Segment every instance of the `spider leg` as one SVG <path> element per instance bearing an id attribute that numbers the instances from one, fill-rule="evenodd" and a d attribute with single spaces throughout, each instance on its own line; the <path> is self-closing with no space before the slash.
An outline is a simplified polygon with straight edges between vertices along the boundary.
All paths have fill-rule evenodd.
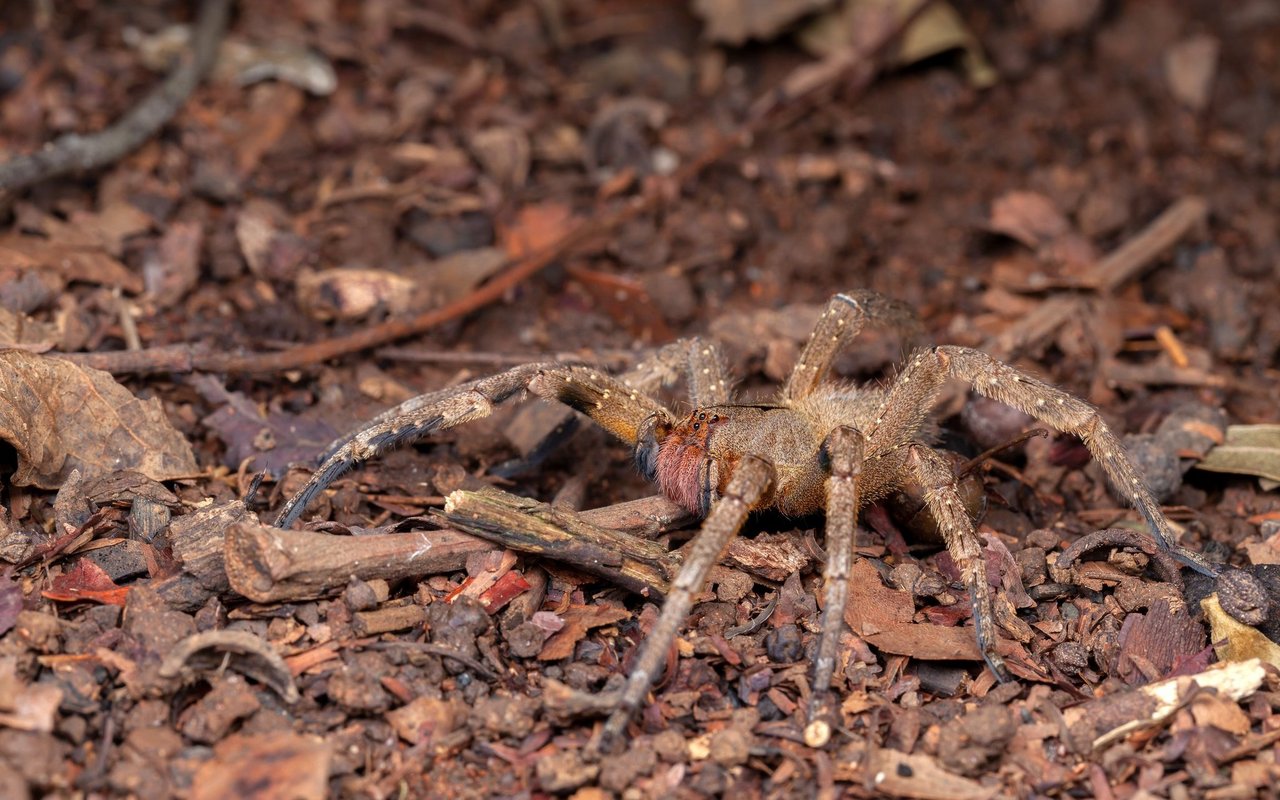
<path id="1" fill-rule="evenodd" d="M 1173 528 L 1130 460 L 1119 440 L 1106 424 L 1094 406 L 1055 387 L 1034 378 L 980 351 L 958 346 L 939 346 L 917 352 L 886 395 L 877 418 L 865 432 L 869 438 L 889 449 L 903 445 L 895 436 L 874 436 L 875 431 L 914 431 L 930 408 L 943 382 L 952 377 L 964 380 L 978 393 L 1020 410 L 1060 430 L 1079 437 L 1112 483 L 1142 514 L 1163 548 L 1185 564 L 1206 575 L 1215 576 L 1221 570 L 1201 556 L 1178 546 Z"/>
<path id="2" fill-rule="evenodd" d="M 590 367 L 547 362 L 520 366 L 504 372 L 447 389 L 415 397 L 380 415 L 368 426 L 338 441 L 309 481 L 282 509 L 275 524 L 286 529 L 301 515 L 310 501 L 349 468 L 389 450 L 396 445 L 417 440 L 428 434 L 490 415 L 495 405 L 526 389 L 538 396 L 559 401 L 586 414 L 608 431 L 629 444 L 634 444 L 640 427 L 650 418 L 670 416 L 662 406 L 638 391 Z"/>
<path id="3" fill-rule="evenodd" d="M 920 324 L 911 307 L 873 292 L 861 290 L 837 294 L 829 300 L 783 390 L 782 396 L 785 400 L 794 401 L 810 395 L 826 377 L 836 356 L 868 323 L 901 331 L 910 339 L 919 332 Z"/>
<path id="4" fill-rule="evenodd" d="M 596 746 L 599 752 L 609 752 L 622 736 L 630 719 L 643 702 L 653 682 L 657 677 L 681 626 L 686 621 L 696 595 L 701 589 L 711 568 L 717 563 L 743 524 L 749 512 L 768 496 L 774 481 L 773 466 L 763 458 L 747 455 L 739 461 L 724 493 L 715 503 L 697 535 L 666 597 L 657 621 L 642 644 L 632 666 L 617 708 L 608 717 Z"/>
<path id="5" fill-rule="evenodd" d="M 722 356 L 717 345 L 698 338 L 687 338 L 670 343 L 651 353 L 617 379 L 628 387 L 648 394 L 671 384 L 683 373 L 687 378 L 691 400 L 695 407 L 729 403 L 729 385 L 726 379 Z M 524 455 L 494 469 L 492 473 L 505 477 L 521 474 L 537 467 L 577 432 L 580 418 L 569 409 L 561 409 L 555 413 L 526 417 L 534 421 L 530 437 L 523 442 L 520 448 Z M 537 409 L 527 409 L 524 413 L 533 414 Z"/>
<path id="6" fill-rule="evenodd" d="M 1010 677 L 1002 659 L 996 651 L 997 638 L 990 586 L 987 579 L 982 543 L 967 512 L 954 472 L 945 460 L 935 450 L 916 442 L 908 447 L 906 465 L 919 485 L 925 490 L 924 499 L 939 528 L 948 551 L 958 567 L 971 598 L 974 625 L 980 652 L 994 675 L 1001 681 L 1009 681 Z"/>
<path id="7" fill-rule="evenodd" d="M 823 747 L 829 739 L 831 727 L 827 705 L 847 599 L 852 562 L 855 526 L 858 510 L 858 480 L 863 463 L 864 441 L 862 434 L 852 427 L 842 426 L 831 431 L 822 446 L 821 455 L 829 464 L 830 473 L 826 483 L 826 541 L 825 596 L 808 715 L 809 723 L 805 731 L 806 743 L 813 747 Z"/>

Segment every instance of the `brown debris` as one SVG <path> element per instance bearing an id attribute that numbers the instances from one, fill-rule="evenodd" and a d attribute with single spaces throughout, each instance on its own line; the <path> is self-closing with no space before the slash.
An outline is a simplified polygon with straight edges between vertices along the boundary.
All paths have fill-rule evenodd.
<path id="1" fill-rule="evenodd" d="M 1 396 L 0 552 L 0 770 L 0 796 L 575 797 L 1248 797 L 1273 789 L 1277 681 L 1246 659 L 1280 665 L 1273 580 L 1280 544 L 1269 462 L 1275 414 L 1280 227 L 1271 204 L 1280 138 L 1268 113 L 1280 89 L 1267 58 L 1277 19 L 1267 2 L 1217 9 L 1173 2 L 1024 0 L 1013 14 L 935 1 L 905 38 L 868 3 L 462 3 L 449 14 L 385 0 L 374 4 L 238 4 L 214 76 L 185 97 L 167 92 L 195 66 L 170 27 L 226 6 L 0 3 L 0 178 L 72 143 L 101 141 L 146 110 L 128 155 L 0 197 Z M 659 344 L 709 330 L 725 344 L 736 397 L 767 404 L 766 383 L 792 369 L 826 296 L 869 288 L 908 302 L 923 324 L 906 337 L 869 326 L 832 366 L 833 379 L 882 386 L 906 350 L 939 342 L 984 348 L 1093 402 L 1120 435 L 1190 550 L 1239 568 L 1202 582 L 1163 556 L 1074 441 L 1032 442 L 979 455 L 965 481 L 987 548 L 1000 648 L 1016 680 L 998 685 L 974 651 L 970 601 L 950 560 L 889 497 L 858 521 L 854 588 L 835 658 L 830 743 L 805 746 L 827 521 L 754 516 L 711 574 L 617 756 L 592 760 L 589 746 L 627 674 L 696 521 L 643 484 L 630 451 L 597 434 L 546 437 L 574 412 L 528 404 L 416 444 L 332 484 L 307 531 L 260 527 L 338 433 L 395 402 L 515 364 L 553 359 L 632 370 Z M 970 458 L 1033 427 L 1003 405 L 948 396 L 929 437 Z M 433 527 L 433 511 L 454 490 L 502 500 L 474 510 L 490 539 Z M 683 413 L 687 378 L 667 367 L 657 394 Z M 160 85 L 165 113 L 145 98 Z"/>

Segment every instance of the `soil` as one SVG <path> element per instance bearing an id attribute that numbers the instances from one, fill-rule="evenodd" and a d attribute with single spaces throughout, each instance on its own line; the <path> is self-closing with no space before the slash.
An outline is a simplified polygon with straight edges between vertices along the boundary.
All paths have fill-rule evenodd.
<path id="1" fill-rule="evenodd" d="M 889 24 L 882 15 L 841 22 L 830 1 L 776 3 L 592 1 L 437 3 L 239 3 L 217 68 L 155 137 L 109 166 L 0 193 L 0 607 L 0 797 L 988 797 L 1265 797 L 1277 780 L 1280 694 L 1275 648 L 1280 519 L 1274 429 L 1280 380 L 1280 4 L 1147 1 L 952 3 L 940 53 L 891 47 L 874 75 L 846 67 L 805 96 L 799 82 Z M 823 520 L 754 516 L 702 593 L 620 754 L 593 757 L 600 707 L 622 682 L 661 605 L 555 549 L 537 556 L 449 530 L 439 512 L 452 492 L 495 487 L 563 509 L 595 509 L 652 495 L 627 446 L 540 404 L 518 404 L 378 457 L 332 483 L 291 538 L 267 526 L 335 437 L 405 399 L 535 360 L 575 360 L 625 372 L 656 347 L 693 334 L 719 340 L 740 397 L 764 401 L 788 375 L 825 301 L 858 288 L 907 302 L 922 321 L 922 340 L 978 348 L 1100 406 L 1190 550 L 1235 567 L 1215 583 L 1169 561 L 1073 435 L 1021 436 L 1035 420 L 951 385 L 938 402 L 936 441 L 966 468 L 1012 682 L 999 684 L 978 657 L 965 583 L 910 492 L 864 510 L 835 680 L 836 728 L 824 748 L 805 745 L 824 558 Z M 63 134 L 99 132 L 133 108 L 174 63 L 154 34 L 194 13 L 181 5 L 88 3 L 0 7 L 0 158 L 35 151 Z M 833 367 L 840 381 L 890 382 L 913 340 L 870 327 Z M 664 555 L 697 530 L 648 522 Z M 659 393 L 678 412 L 690 408 L 679 380 Z M 1176 685 L 1172 706 L 1143 689 Z"/>

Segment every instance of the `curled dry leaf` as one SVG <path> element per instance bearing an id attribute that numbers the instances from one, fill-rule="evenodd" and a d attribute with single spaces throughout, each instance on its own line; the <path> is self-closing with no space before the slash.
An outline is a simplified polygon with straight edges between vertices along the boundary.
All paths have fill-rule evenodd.
<path id="1" fill-rule="evenodd" d="M 78 468 L 86 479 L 121 470 L 134 470 L 158 481 L 194 475 L 198 470 L 189 442 L 170 424 L 158 399 L 140 400 L 115 381 L 109 373 L 18 350 L 0 351 L 0 437 L 16 448 L 19 464 L 12 478 L 12 485 L 56 489 L 72 471 Z"/>
<path id="2" fill-rule="evenodd" d="M 1233 425 L 1226 428 L 1225 442 L 1212 449 L 1195 465 L 1197 469 L 1214 472 L 1251 475 L 1270 481 L 1280 481 L 1280 424 L 1259 424 L 1255 425 Z"/>
<path id="3" fill-rule="evenodd" d="M 189 636 L 179 642 L 165 657 L 160 668 L 160 676 L 170 678 L 230 668 L 268 686 L 287 703 L 296 703 L 300 696 L 292 675 L 284 660 L 269 642 L 248 631 L 223 629 L 206 631 Z"/>
<path id="4" fill-rule="evenodd" d="M 703 18 L 705 26 L 704 33 L 710 41 L 740 46 L 749 39 L 768 40 L 778 36 L 792 23 L 809 13 L 832 6 L 834 0 L 779 0 L 763 3 L 740 0 L 695 0 L 693 6 L 695 13 Z"/>
<path id="5" fill-rule="evenodd" d="M 1243 662 L 1256 659 L 1280 668 L 1280 646 L 1270 640 L 1256 628 L 1238 621 L 1223 609 L 1216 593 L 1201 601 L 1201 608 L 1210 624 L 1214 649 L 1222 662 Z"/>
<path id="6" fill-rule="evenodd" d="M 44 352 L 54 347 L 57 341 L 57 331 L 53 326 L 40 322 L 22 314 L 0 307 L 0 347 L 12 347 L 34 352 Z"/>
<path id="7" fill-rule="evenodd" d="M 401 314 L 408 310 L 415 286 L 412 281 L 388 270 L 339 268 L 301 275 L 297 282 L 298 301 L 305 313 L 317 320 L 357 320 L 381 309 L 393 314 Z"/>

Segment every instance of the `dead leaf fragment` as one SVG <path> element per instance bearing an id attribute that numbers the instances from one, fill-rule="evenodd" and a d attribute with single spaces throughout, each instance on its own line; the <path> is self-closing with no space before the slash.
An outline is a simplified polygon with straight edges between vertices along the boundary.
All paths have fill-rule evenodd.
<path id="1" fill-rule="evenodd" d="M 388 270 L 339 268 L 301 275 L 296 284 L 299 305 L 306 314 L 319 321 L 342 320 L 347 321 L 358 320 L 380 309 L 394 315 L 408 311 L 415 286 L 413 281 Z"/>
<path id="2" fill-rule="evenodd" d="M 1259 659 L 1280 669 L 1280 646 L 1268 638 L 1256 628 L 1240 622 L 1228 614 L 1222 607 L 1216 593 L 1201 601 L 1201 607 L 1211 626 L 1211 634 L 1216 654 L 1221 661 L 1245 661 L 1251 659 Z"/>
<path id="3" fill-rule="evenodd" d="M 48 599 L 66 602 L 89 601 L 124 607 L 130 588 L 116 585 L 103 569 L 87 558 L 81 558 L 72 569 L 53 579 L 50 589 L 41 593 Z"/>
<path id="4" fill-rule="evenodd" d="M 908 66 L 953 50 L 960 50 L 967 79 L 973 87 L 983 88 L 993 85 L 1000 76 L 987 59 L 978 40 L 965 24 L 962 16 L 949 3 L 933 2 L 903 32 L 893 61 L 899 66 Z M 798 35 L 801 45 L 810 52 L 826 58 L 857 48 L 861 32 L 883 22 L 884 18 L 901 19 L 917 5 L 913 0 L 847 0 L 841 5 L 805 26 Z"/>
<path id="5" fill-rule="evenodd" d="M 133 470 L 159 481 L 194 475 L 198 470 L 190 445 L 168 420 L 159 399 L 141 400 L 115 381 L 109 373 L 53 358 L 15 350 L 0 351 L 0 438 L 9 442 L 18 453 L 18 466 L 12 478 L 13 485 L 57 489 L 71 472 L 78 468 L 86 479 L 121 470 Z"/>
<path id="6" fill-rule="evenodd" d="M 567 658 L 573 654 L 574 648 L 590 629 L 617 622 L 630 616 L 630 612 L 624 608 L 616 606 L 602 605 L 598 606 L 572 606 L 560 615 L 564 626 L 547 640 L 537 658 L 544 661 L 551 661 Z"/>
<path id="7" fill-rule="evenodd" d="M 547 202 L 542 204 L 526 206 L 519 211 L 513 224 L 501 231 L 502 244 L 510 260 L 517 260 L 536 253 L 548 247 L 569 233 L 575 223 L 571 209 L 563 203 Z"/>
<path id="8" fill-rule="evenodd" d="M 327 795 L 332 747 L 316 737 L 306 736 L 286 731 L 274 731 L 269 733 L 234 734 L 218 743 L 214 749 L 214 757 L 202 765 L 195 775 L 190 796 L 194 800 L 219 800 L 232 797 L 248 800 L 267 800 L 271 798 L 289 798 L 293 800 L 323 800 Z"/>
<path id="9" fill-rule="evenodd" d="M 772 39 L 784 31 L 789 25 L 807 14 L 832 6 L 835 0 L 779 0 L 761 3 L 750 0 L 694 0 L 693 7 L 696 14 L 704 20 L 704 35 L 711 41 L 733 45 L 741 45 L 750 39 L 765 40 Z"/>
<path id="10" fill-rule="evenodd" d="M 53 348 L 57 340 L 57 331 L 53 326 L 40 322 L 22 314 L 0 306 L 0 347 L 12 347 L 34 352 L 45 352 Z"/>
<path id="11" fill-rule="evenodd" d="M 1010 191 L 993 201 L 989 224 L 992 230 L 1010 237 L 1031 248 L 1037 248 L 1066 234 L 1070 229 L 1070 223 L 1050 198 L 1037 192 L 1029 191 Z"/>
<path id="12" fill-rule="evenodd" d="M 63 698 L 63 691 L 52 683 L 40 683 L 28 684 L 17 673 L 15 657 L 6 657 L 0 661 L 0 726 L 25 731 L 49 732 L 53 730 L 58 708 Z"/>
<path id="13" fill-rule="evenodd" d="M 926 800 L 982 800 L 996 796 L 999 792 L 999 786 L 987 787 L 971 779 L 949 772 L 933 757 L 923 753 L 909 754 L 888 748 L 877 748 L 872 754 L 867 767 L 877 792 L 890 796 L 918 798 Z"/>
<path id="14" fill-rule="evenodd" d="M 1188 38 L 1172 46 L 1165 54 L 1164 67 L 1169 90 L 1177 101 L 1192 111 L 1198 112 L 1206 108 L 1209 102 L 1216 73 L 1220 46 L 1218 39 L 1208 34 L 1200 34 Z"/>
<path id="15" fill-rule="evenodd" d="M 80 281 L 104 286 L 119 287 L 130 293 L 141 292 L 144 287 L 142 279 L 118 260 L 97 247 L 82 247 L 70 246 L 41 237 L 14 233 L 0 237 L 0 263 L 9 268 L 38 269 L 53 271 L 68 281 Z"/>
<path id="16" fill-rule="evenodd" d="M 1224 443 L 1212 449 L 1194 466 L 1198 469 L 1214 472 L 1249 475 L 1273 481 L 1280 481 L 1280 424 L 1261 424 L 1257 425 L 1236 425 L 1228 426 Z"/>

